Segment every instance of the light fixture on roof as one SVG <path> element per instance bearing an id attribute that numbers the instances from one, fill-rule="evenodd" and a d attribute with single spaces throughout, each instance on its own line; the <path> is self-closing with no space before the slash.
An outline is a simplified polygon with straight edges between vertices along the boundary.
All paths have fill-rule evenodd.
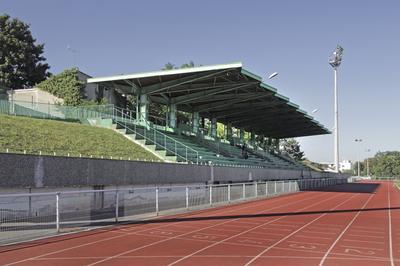
<path id="1" fill-rule="evenodd" d="M 334 138 L 334 149 L 335 171 L 339 173 L 339 135 L 338 130 L 339 132 L 338 121 L 338 101 L 337 74 L 337 69 L 340 65 L 342 60 L 343 52 L 344 49 L 339 45 L 338 44 L 335 50 L 329 59 L 329 63 L 334 69 L 334 119 L 335 123 Z"/>
<path id="2" fill-rule="evenodd" d="M 278 75 L 278 72 L 273 72 L 273 73 L 269 75 L 268 79 L 272 79 Z"/>

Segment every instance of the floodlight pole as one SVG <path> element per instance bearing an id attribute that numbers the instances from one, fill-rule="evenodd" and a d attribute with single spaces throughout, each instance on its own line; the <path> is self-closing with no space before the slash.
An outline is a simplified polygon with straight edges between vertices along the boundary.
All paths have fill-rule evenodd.
<path id="1" fill-rule="evenodd" d="M 342 60 L 343 48 L 339 45 L 338 44 L 334 52 L 329 60 L 329 64 L 333 67 L 334 71 L 334 157 L 335 171 L 339 173 L 339 139 L 338 112 L 338 76 L 337 72 Z"/>
<path id="2" fill-rule="evenodd" d="M 334 116 L 334 155 L 335 171 L 339 173 L 339 136 L 338 131 L 339 133 L 338 122 L 338 88 L 337 83 L 338 85 L 337 78 L 337 67 L 334 67 Z"/>

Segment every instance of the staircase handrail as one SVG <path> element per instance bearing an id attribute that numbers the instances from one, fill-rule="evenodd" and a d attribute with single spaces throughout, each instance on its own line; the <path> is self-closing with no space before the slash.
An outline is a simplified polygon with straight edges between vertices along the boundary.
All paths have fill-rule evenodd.
<path id="1" fill-rule="evenodd" d="M 155 139 L 153 140 L 147 136 L 137 132 L 136 127 L 137 120 L 136 117 L 136 112 L 130 110 L 117 107 L 114 107 L 113 112 L 113 119 L 118 122 L 118 118 L 121 118 L 125 124 L 118 123 L 121 125 L 127 127 L 126 122 L 129 121 L 133 126 L 134 124 L 134 129 L 130 128 L 129 129 L 134 131 L 135 133 L 148 140 L 163 147 L 164 149 L 169 151 L 182 158 L 187 162 L 189 161 L 187 157 L 187 150 L 193 151 L 196 155 L 196 163 L 199 163 L 199 158 L 198 151 L 182 143 L 154 128 L 154 127 L 148 120 L 144 120 L 146 126 L 150 128 L 154 131 L 154 135 L 158 134 L 165 138 L 164 145 L 157 143 Z M 177 151 L 177 144 L 183 146 L 186 150 L 186 157 L 180 155 Z M 171 140 L 175 145 L 175 151 L 168 148 L 166 144 L 166 139 Z M 132 118 L 132 113 L 135 113 L 135 119 Z"/>

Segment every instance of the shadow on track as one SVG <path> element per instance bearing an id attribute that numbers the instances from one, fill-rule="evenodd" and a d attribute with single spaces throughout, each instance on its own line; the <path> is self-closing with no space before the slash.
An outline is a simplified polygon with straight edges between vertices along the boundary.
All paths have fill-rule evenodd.
<path id="1" fill-rule="evenodd" d="M 325 192 L 323 191 L 330 192 L 335 192 L 356 193 L 376 193 L 376 190 L 379 188 L 380 184 L 378 183 L 347 183 L 347 184 L 324 187 L 308 189 L 304 190 L 305 191 L 318 191 Z"/>

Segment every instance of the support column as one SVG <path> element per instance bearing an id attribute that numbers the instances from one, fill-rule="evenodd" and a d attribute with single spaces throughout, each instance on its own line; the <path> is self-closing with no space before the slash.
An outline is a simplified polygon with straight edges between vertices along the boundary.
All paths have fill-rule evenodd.
<path id="1" fill-rule="evenodd" d="M 226 125 L 226 139 L 229 140 L 232 138 L 232 126 L 230 123 Z"/>
<path id="2" fill-rule="evenodd" d="M 194 112 L 192 118 L 192 125 L 193 125 L 192 129 L 193 133 L 195 133 L 197 135 L 199 131 L 199 112 Z"/>
<path id="3" fill-rule="evenodd" d="M 142 121 L 147 121 L 148 119 L 148 112 L 149 100 L 147 95 L 143 94 L 138 97 L 139 99 L 139 110 L 140 116 L 139 120 Z"/>
<path id="4" fill-rule="evenodd" d="M 177 128 L 177 113 L 176 104 L 170 104 L 169 107 L 169 127 L 173 128 L 173 129 Z"/>
<path id="5" fill-rule="evenodd" d="M 280 147 L 279 149 L 280 144 L 279 146 L 280 142 L 280 141 L 278 138 L 274 140 L 274 144 L 276 151 L 278 151 L 279 153 Z"/>
<path id="6" fill-rule="evenodd" d="M 243 143 L 244 141 L 244 133 L 245 133 L 243 129 L 240 129 L 239 132 L 240 141 Z"/>
<path id="7" fill-rule="evenodd" d="M 217 120 L 216 118 L 212 118 L 211 121 L 211 137 L 215 137 L 213 138 L 217 137 Z"/>
<path id="8" fill-rule="evenodd" d="M 250 135 L 251 142 L 254 143 L 255 141 L 255 139 L 256 137 L 254 132 L 251 132 Z"/>
<path id="9" fill-rule="evenodd" d="M 231 142 L 232 138 L 232 124 L 228 123 L 226 126 L 226 139 Z"/>

